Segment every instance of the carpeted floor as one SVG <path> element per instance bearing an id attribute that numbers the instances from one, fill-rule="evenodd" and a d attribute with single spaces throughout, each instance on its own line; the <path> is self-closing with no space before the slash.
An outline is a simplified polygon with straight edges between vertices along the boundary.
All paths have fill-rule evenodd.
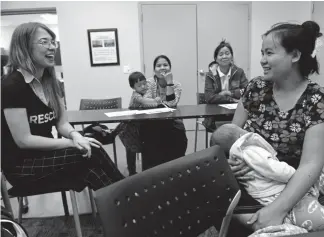
<path id="1" fill-rule="evenodd" d="M 73 215 L 67 218 L 63 216 L 63 217 L 38 218 L 23 219 L 22 225 L 25 227 L 28 233 L 29 237 L 76 237 L 76 233 L 74 224 Z M 86 215 L 80 215 L 80 220 L 82 229 L 82 233 L 83 237 L 104 237 L 103 231 L 100 222 L 98 215 L 97 218 L 97 227 L 92 215 L 88 214 Z M 217 237 L 218 235 L 216 228 L 210 228 L 200 235 L 198 237 Z"/>
<path id="2" fill-rule="evenodd" d="M 25 227 L 30 237 L 76 237 L 76 233 L 75 228 L 73 216 L 67 217 L 62 216 L 62 217 L 38 218 L 23 219 L 22 225 Z M 85 215 L 80 215 L 80 219 L 83 237 L 104 237 L 102 228 L 99 222 L 99 218 L 97 215 L 97 228 L 93 217 L 89 214 Z"/>

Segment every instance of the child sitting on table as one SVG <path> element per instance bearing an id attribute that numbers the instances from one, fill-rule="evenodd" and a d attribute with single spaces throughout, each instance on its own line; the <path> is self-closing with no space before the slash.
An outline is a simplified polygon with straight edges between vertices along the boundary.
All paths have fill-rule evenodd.
<path id="1" fill-rule="evenodd" d="M 286 185 L 295 172 L 294 168 L 284 162 L 280 162 L 276 157 L 277 153 L 268 142 L 256 133 L 248 132 L 233 124 L 225 124 L 217 129 L 213 138 L 215 143 L 225 150 L 225 152 L 229 152 L 229 159 L 240 160 L 244 161 L 253 170 L 246 174 L 255 178 L 252 180 L 243 181 L 243 185 L 248 193 L 261 204 L 265 206 L 271 203 L 280 195 L 281 191 L 285 189 Z M 318 201 L 319 191 L 324 189 L 322 182 L 317 182 L 309 191 L 295 206 L 287 215 L 284 222 L 302 227 L 310 231 L 324 230 L 324 207 Z M 322 172 L 320 180 L 324 177 Z"/>
<path id="2" fill-rule="evenodd" d="M 136 174 L 136 163 L 135 165 L 136 157 L 136 153 L 141 152 L 141 143 L 139 135 L 139 122 L 123 122 L 118 125 L 116 129 L 117 133 L 118 133 L 121 140 L 125 147 L 126 151 L 127 165 L 130 176 Z M 129 75 L 129 84 L 133 91 L 132 95 L 130 100 L 129 109 L 150 108 L 155 108 L 162 103 L 161 99 L 158 97 L 154 99 L 148 98 L 143 97 L 147 89 L 145 76 L 140 72 L 134 72 Z"/>

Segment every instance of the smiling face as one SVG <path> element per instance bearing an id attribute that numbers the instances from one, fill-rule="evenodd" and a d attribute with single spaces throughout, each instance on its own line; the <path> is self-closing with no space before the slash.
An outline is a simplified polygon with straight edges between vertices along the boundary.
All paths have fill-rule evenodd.
<path id="1" fill-rule="evenodd" d="M 286 78 L 292 70 L 293 62 L 293 53 L 287 53 L 280 43 L 278 39 L 271 33 L 266 36 L 264 36 L 261 50 L 262 56 L 260 63 L 264 71 L 264 80 L 270 80 L 274 81 Z"/>
<path id="2" fill-rule="evenodd" d="M 56 49 L 51 43 L 49 47 L 49 48 L 43 46 L 41 43 L 45 41 L 46 42 L 54 40 L 50 34 L 44 29 L 39 27 L 36 31 L 32 39 L 32 50 L 31 54 L 35 65 L 38 68 L 42 68 L 53 67 L 55 64 L 54 56 L 55 58 Z"/>
<path id="3" fill-rule="evenodd" d="M 171 68 L 167 60 L 166 59 L 161 57 L 161 58 L 158 59 L 155 66 L 154 70 L 155 74 L 158 78 L 163 78 L 163 74 L 165 74 L 169 72 L 170 72 Z"/>
<path id="4" fill-rule="evenodd" d="M 231 64 L 233 59 L 233 56 L 229 48 L 225 46 L 226 47 L 221 48 L 218 53 L 216 58 L 215 59 L 215 60 L 219 65 L 223 66 L 227 66 Z"/>

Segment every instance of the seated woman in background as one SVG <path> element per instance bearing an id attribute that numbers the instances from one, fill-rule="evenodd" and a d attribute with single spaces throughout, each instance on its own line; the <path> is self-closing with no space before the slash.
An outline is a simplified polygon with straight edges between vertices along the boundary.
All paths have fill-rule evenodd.
<path id="1" fill-rule="evenodd" d="M 141 124 L 141 139 L 143 143 L 142 159 L 143 169 L 144 170 L 180 157 L 185 155 L 187 147 L 187 139 L 184 125 L 181 119 L 177 119 L 173 120 L 158 120 L 152 121 L 148 120 Z M 171 71 L 171 61 L 166 55 L 158 55 L 153 62 L 154 73 L 154 77 L 147 79 L 147 91 L 144 96 L 145 97 L 154 99 L 158 97 L 161 99 L 163 104 L 169 107 L 176 107 L 180 99 L 182 89 L 181 84 L 173 79 L 173 75 Z"/>
<path id="2" fill-rule="evenodd" d="M 206 75 L 205 80 L 205 97 L 207 104 L 221 104 L 237 102 L 240 98 L 240 90 L 244 88 L 247 85 L 248 81 L 245 75 L 244 70 L 236 66 L 233 62 L 233 50 L 230 44 L 223 40 L 217 47 L 214 52 L 214 62 L 209 63 L 209 71 Z M 205 127 L 211 131 L 213 131 L 216 129 L 215 120 L 214 118 L 206 118 L 203 123 Z"/>
<path id="3" fill-rule="evenodd" d="M 36 186 L 38 181 L 46 186 L 46 181 L 51 182 L 55 180 L 78 181 L 83 189 L 86 185 L 96 190 L 124 178 L 103 149 L 98 141 L 92 138 L 87 138 L 78 133 L 68 122 L 61 91 L 56 78 L 54 67 L 55 63 L 54 58 L 58 46 L 55 34 L 46 26 L 40 23 L 31 22 L 19 25 L 13 32 L 9 53 L 9 58 L 7 66 L 8 72 L 1 82 L 2 105 L 1 112 L 1 132 L 2 168 L 8 180 L 13 186 L 17 185 L 22 186 L 26 183 L 35 182 Z M 55 126 L 59 134 L 66 138 L 56 140 L 51 134 L 52 126 Z"/>

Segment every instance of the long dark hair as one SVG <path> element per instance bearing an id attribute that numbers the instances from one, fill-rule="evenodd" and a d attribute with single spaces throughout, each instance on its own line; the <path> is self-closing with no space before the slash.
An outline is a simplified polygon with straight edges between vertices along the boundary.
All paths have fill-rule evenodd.
<path id="1" fill-rule="evenodd" d="M 307 77 L 312 74 L 315 73 L 319 74 L 319 67 L 318 62 L 316 56 L 312 58 L 312 54 L 315 47 L 316 39 L 321 36 L 320 29 L 319 25 L 313 21 L 307 21 L 302 24 L 280 23 L 276 24 L 262 36 L 268 36 L 271 32 L 275 38 L 279 40 L 279 43 L 285 48 L 286 52 L 290 53 L 294 50 L 299 50 L 301 54 L 300 58 L 298 63 L 300 72 L 303 77 Z"/>

